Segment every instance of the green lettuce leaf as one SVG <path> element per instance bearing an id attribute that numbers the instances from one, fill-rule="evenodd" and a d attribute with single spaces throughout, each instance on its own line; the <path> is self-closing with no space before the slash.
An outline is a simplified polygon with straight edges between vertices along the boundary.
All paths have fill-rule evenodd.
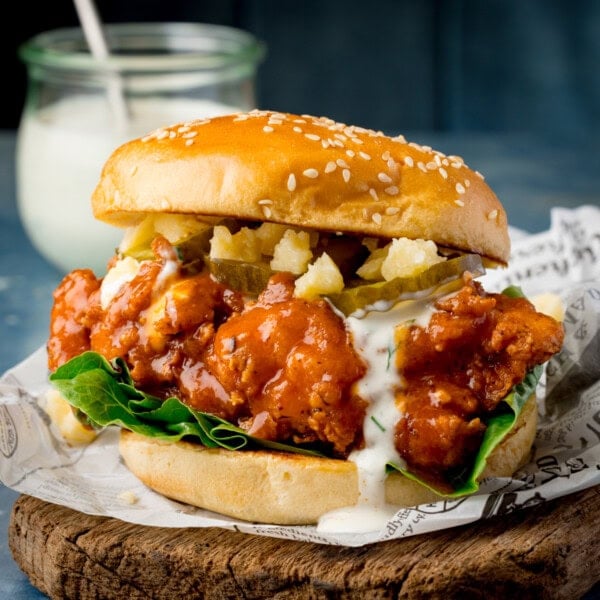
<path id="1" fill-rule="evenodd" d="M 528 373 L 522 382 L 514 387 L 511 392 L 500 404 L 497 409 L 487 417 L 482 419 L 485 424 L 486 428 L 480 448 L 470 469 L 465 472 L 455 473 L 450 482 L 453 492 L 449 493 L 436 488 L 416 475 L 401 467 L 392 463 L 388 463 L 387 468 L 388 472 L 396 470 L 400 472 L 405 476 L 427 487 L 436 493 L 448 498 L 454 498 L 476 492 L 479 488 L 478 479 L 484 471 L 487 459 L 512 428 L 518 418 L 523 407 L 529 398 L 535 391 L 543 370 L 542 366 L 538 365 Z"/>
<path id="2" fill-rule="evenodd" d="M 192 409 L 175 397 L 164 400 L 137 390 L 134 386 L 128 369 L 123 360 L 117 359 L 111 363 L 95 352 L 85 352 L 67 362 L 50 375 L 50 380 L 54 386 L 69 403 L 84 414 L 90 424 L 97 427 L 118 426 L 146 436 L 169 441 L 177 441 L 184 439 L 197 442 L 208 448 L 220 447 L 230 450 L 237 450 L 264 447 L 276 450 L 323 457 L 321 452 L 303 447 L 264 440 L 249 435 L 242 429 L 218 417 Z"/>
<path id="3" fill-rule="evenodd" d="M 88 351 L 70 360 L 50 375 L 50 381 L 66 400 L 94 427 L 119 426 L 149 437 L 170 441 L 188 440 L 197 442 L 208 448 L 220 447 L 230 450 L 263 448 L 314 456 L 326 456 L 319 451 L 295 445 L 268 441 L 249 435 L 242 429 L 216 416 L 192 409 L 173 396 L 164 400 L 136 389 L 126 364 L 121 358 L 110 362 L 97 353 Z M 485 468 L 486 460 L 514 425 L 526 401 L 535 390 L 543 370 L 541 366 L 536 366 L 511 392 L 500 404 L 497 410 L 484 419 L 486 429 L 479 451 L 472 464 L 465 472 L 454 474 L 450 483 L 454 491 L 447 493 L 435 488 L 414 474 L 399 466 L 391 463 L 386 466 L 388 471 L 396 471 L 446 497 L 451 498 L 470 494 L 478 490 L 478 479 Z M 502 292 L 512 297 L 523 297 L 521 290 L 513 286 Z"/>
<path id="4" fill-rule="evenodd" d="M 448 498 L 454 498 L 473 493 L 479 489 L 478 479 L 485 469 L 487 460 L 493 451 L 502 441 L 515 424 L 523 407 L 529 398 L 535 391 L 543 371 L 543 367 L 539 364 L 529 372 L 521 383 L 515 386 L 494 412 L 482 419 L 486 427 L 480 448 L 470 468 L 462 472 L 453 474 L 450 483 L 454 491 L 450 493 L 438 489 L 406 469 L 392 463 L 388 463 L 387 472 L 398 471 L 408 478 L 421 484 L 438 494 Z M 521 298 L 525 297 L 520 287 L 512 285 L 504 289 L 501 293 L 512 298 Z"/>

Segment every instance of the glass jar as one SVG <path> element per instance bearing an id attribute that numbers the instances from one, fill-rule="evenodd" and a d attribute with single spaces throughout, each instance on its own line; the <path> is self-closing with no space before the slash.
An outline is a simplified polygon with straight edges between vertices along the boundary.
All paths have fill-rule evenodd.
<path id="1" fill-rule="evenodd" d="M 101 276 L 123 233 L 92 218 L 90 199 L 104 163 L 112 151 L 122 142 L 145 134 L 158 127 L 188 120 L 255 108 L 255 73 L 265 53 L 264 45 L 248 32 L 224 26 L 185 23 L 106 24 L 105 33 L 110 56 L 102 61 L 92 57 L 80 28 L 52 30 L 35 36 L 19 48 L 19 56 L 27 67 L 28 85 L 25 104 L 18 131 L 16 160 L 17 202 L 22 222 L 32 242 L 42 255 L 63 272 L 79 267 L 91 267 Z"/>

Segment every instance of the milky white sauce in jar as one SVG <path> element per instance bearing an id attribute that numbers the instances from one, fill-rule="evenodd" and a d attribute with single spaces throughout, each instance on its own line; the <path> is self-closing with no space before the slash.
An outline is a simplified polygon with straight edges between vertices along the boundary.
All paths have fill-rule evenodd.
<path id="1" fill-rule="evenodd" d="M 20 47 L 19 54 L 27 67 L 28 90 L 17 138 L 17 203 L 22 222 L 32 242 L 42 255 L 63 272 L 80 267 L 90 267 L 100 276 L 124 233 L 118 229 L 98 222 L 92 216 L 90 200 L 105 161 L 120 144 L 166 125 L 255 108 L 254 79 L 257 66 L 265 53 L 262 44 L 247 32 L 228 27 L 187 23 L 108 24 L 105 31 L 110 51 L 109 58 L 100 61 L 91 56 L 81 30 L 77 28 L 54 30 L 37 35 Z"/>

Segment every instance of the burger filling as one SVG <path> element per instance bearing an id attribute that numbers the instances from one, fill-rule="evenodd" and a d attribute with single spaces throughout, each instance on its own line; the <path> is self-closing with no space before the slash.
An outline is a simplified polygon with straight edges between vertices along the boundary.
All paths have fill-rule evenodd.
<path id="1" fill-rule="evenodd" d="M 485 292 L 473 277 L 482 271 L 478 258 L 451 253 L 429 241 L 364 239 L 340 234 L 319 234 L 274 224 L 211 223 L 173 217 L 149 217 L 128 234 L 103 279 L 87 269 L 68 273 L 55 292 L 48 351 L 51 372 L 88 350 L 125 363 L 136 388 L 163 400 L 174 396 L 191 409 L 221 418 L 258 439 L 315 448 L 333 457 L 346 458 L 373 444 L 364 423 L 375 426 L 393 447 L 394 456 L 388 457 L 436 488 L 448 491 L 453 475 L 469 468 L 485 434 L 488 418 L 528 372 L 560 349 L 564 331 L 554 319 L 536 312 L 529 300 Z M 393 410 L 380 423 L 370 410 L 378 395 L 366 384 L 373 376 L 375 362 L 381 367 L 380 387 L 387 388 Z M 373 314 L 388 314 L 382 338 L 360 341 L 354 323 L 366 324 Z M 427 318 L 415 317 L 416 306 L 427 307 Z"/>

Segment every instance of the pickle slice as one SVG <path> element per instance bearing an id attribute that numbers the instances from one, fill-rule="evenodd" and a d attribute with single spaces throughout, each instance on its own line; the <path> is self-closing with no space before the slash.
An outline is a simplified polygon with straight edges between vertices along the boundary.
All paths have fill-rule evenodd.
<path id="1" fill-rule="evenodd" d="M 354 286 L 345 288 L 342 292 L 328 296 L 329 300 L 347 316 L 359 310 L 370 307 L 374 310 L 387 310 L 392 302 L 400 301 L 403 295 L 432 290 L 454 279 L 458 279 L 464 272 L 468 271 L 476 277 L 485 273 L 480 255 L 468 254 L 442 262 L 436 263 L 426 270 L 415 276 L 409 277 L 396 278 L 389 281 L 382 281 Z M 376 303 L 384 303 L 381 308 L 376 307 Z"/>
<path id="2" fill-rule="evenodd" d="M 269 278 L 275 273 L 268 264 L 263 262 L 255 263 L 250 263 L 229 259 L 214 259 L 206 257 L 206 263 L 209 271 L 216 280 L 240 292 L 255 295 L 259 294 L 266 288 Z"/>
<path id="3" fill-rule="evenodd" d="M 175 246 L 180 260 L 185 263 L 190 262 L 196 259 L 201 259 L 209 251 L 210 243 L 209 244 L 213 231 L 212 226 L 207 226 L 206 228 L 195 234 L 185 239 L 179 241 Z"/>

